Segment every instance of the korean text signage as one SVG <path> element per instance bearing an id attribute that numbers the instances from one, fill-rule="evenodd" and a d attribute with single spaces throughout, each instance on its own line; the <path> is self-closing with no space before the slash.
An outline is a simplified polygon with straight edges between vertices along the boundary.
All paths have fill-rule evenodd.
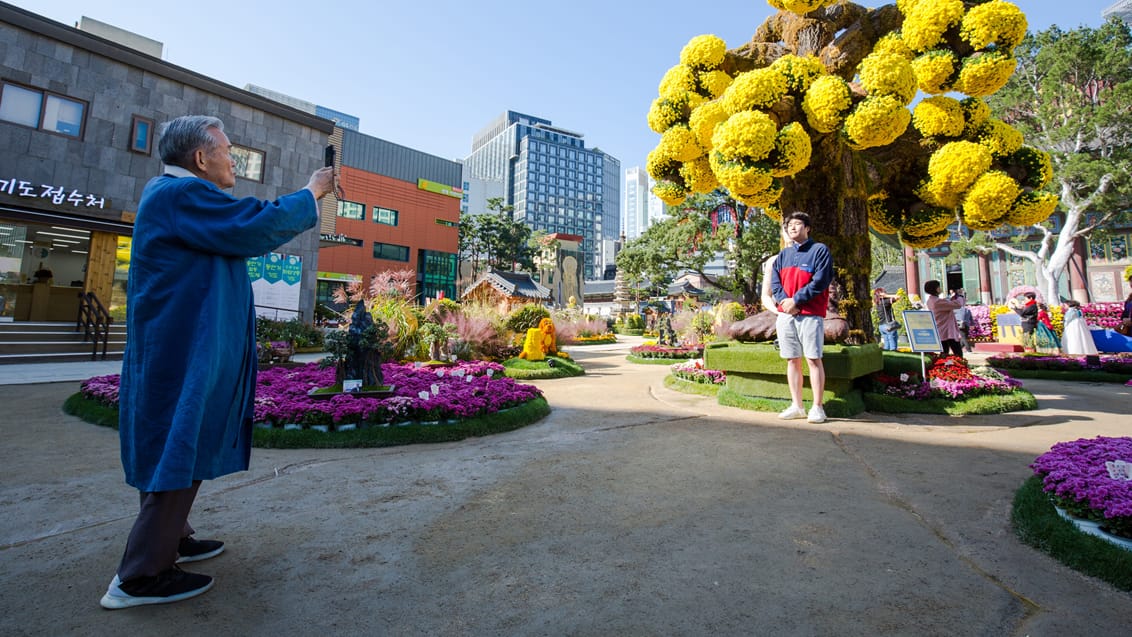
<path id="1" fill-rule="evenodd" d="M 274 252 L 266 255 L 247 259 L 247 270 L 252 286 L 257 316 L 264 316 L 275 319 L 289 319 L 298 315 L 302 274 L 302 257 L 295 255 L 288 255 Z"/>
<path id="2" fill-rule="evenodd" d="M 932 312 L 925 310 L 907 310 L 903 312 L 903 316 L 909 340 L 910 349 L 914 352 L 941 352 L 943 348 L 938 333 Z"/>
<path id="3" fill-rule="evenodd" d="M 449 185 L 424 179 L 418 179 L 418 189 L 436 193 L 460 199 L 463 197 L 463 190 L 458 187 L 449 186 Z"/>
<path id="4" fill-rule="evenodd" d="M 48 184 L 38 184 L 13 177 L 6 179 L 0 179 L 0 193 L 23 199 L 45 199 L 56 205 L 69 205 L 75 208 L 105 208 L 105 197 L 101 195 L 82 193 L 74 189 L 69 190 L 63 186 Z"/>

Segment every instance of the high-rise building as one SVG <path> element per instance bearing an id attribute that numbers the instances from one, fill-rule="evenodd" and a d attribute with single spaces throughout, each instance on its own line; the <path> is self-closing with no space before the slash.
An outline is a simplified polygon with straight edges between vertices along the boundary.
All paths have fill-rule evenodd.
<path id="1" fill-rule="evenodd" d="M 1106 19 L 1113 17 L 1117 17 L 1126 23 L 1132 25 L 1132 0 L 1119 0 L 1102 11 L 1102 16 Z"/>
<path id="2" fill-rule="evenodd" d="M 652 181 L 646 170 L 638 166 L 625 170 L 625 182 L 626 186 L 623 227 L 626 239 L 634 239 L 640 236 L 649 225 L 649 194 Z"/>
<path id="3" fill-rule="evenodd" d="M 600 245 L 602 239 L 613 239 L 619 235 L 620 185 L 620 162 L 597 148 L 587 150 L 582 134 L 553 126 L 552 121 L 508 110 L 474 136 L 471 153 L 464 161 L 465 177 L 496 182 L 502 185 L 506 205 L 513 206 L 514 219 L 527 223 L 533 230 L 583 236 L 581 249 L 585 276 L 599 278 L 603 267 Z"/>

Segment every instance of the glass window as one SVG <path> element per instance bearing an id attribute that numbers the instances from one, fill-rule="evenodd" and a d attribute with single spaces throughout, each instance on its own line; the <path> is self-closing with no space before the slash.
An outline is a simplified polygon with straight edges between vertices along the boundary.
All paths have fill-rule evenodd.
<path id="1" fill-rule="evenodd" d="M 339 200 L 338 207 L 337 216 L 349 219 L 364 220 L 365 206 L 360 203 L 342 200 Z"/>
<path id="2" fill-rule="evenodd" d="M 44 111 L 42 128 L 48 131 L 55 132 L 74 137 L 81 136 L 83 115 L 85 108 L 83 103 L 54 95 L 48 94 Z"/>
<path id="3" fill-rule="evenodd" d="M 0 120 L 6 121 L 31 127 L 38 127 L 43 96 L 42 92 L 29 90 L 15 85 L 5 83 L 0 98 Z"/>
<path id="4" fill-rule="evenodd" d="M 386 225 L 394 226 L 398 226 L 399 211 L 376 206 L 373 207 L 373 216 L 374 222 Z"/>
<path id="5" fill-rule="evenodd" d="M 374 258 L 405 262 L 409 262 L 409 248 L 406 246 L 376 242 L 374 244 Z"/>
<path id="6" fill-rule="evenodd" d="M 152 144 L 153 120 L 139 116 L 134 115 L 132 119 L 130 149 L 131 151 L 143 154 L 150 155 L 152 148 Z"/>
<path id="7" fill-rule="evenodd" d="M 231 149 L 231 155 L 235 163 L 235 175 L 238 177 L 262 183 L 263 179 L 264 157 L 264 153 L 253 149 L 232 144 Z"/>

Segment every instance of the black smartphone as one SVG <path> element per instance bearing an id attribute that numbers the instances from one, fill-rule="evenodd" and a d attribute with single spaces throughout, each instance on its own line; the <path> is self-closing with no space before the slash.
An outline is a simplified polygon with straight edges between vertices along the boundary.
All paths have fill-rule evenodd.
<path id="1" fill-rule="evenodd" d="M 324 167 L 332 167 L 335 165 L 335 161 L 336 151 L 335 147 L 331 144 L 326 146 L 324 157 Z"/>

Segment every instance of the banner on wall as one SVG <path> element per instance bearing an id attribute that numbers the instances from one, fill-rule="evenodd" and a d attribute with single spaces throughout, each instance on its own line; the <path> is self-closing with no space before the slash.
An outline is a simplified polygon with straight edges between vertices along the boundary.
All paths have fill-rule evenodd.
<path id="1" fill-rule="evenodd" d="M 272 252 L 266 255 L 247 259 L 247 269 L 253 292 L 256 315 L 279 320 L 286 320 L 298 316 L 302 273 L 302 256 L 290 255 Z"/>

